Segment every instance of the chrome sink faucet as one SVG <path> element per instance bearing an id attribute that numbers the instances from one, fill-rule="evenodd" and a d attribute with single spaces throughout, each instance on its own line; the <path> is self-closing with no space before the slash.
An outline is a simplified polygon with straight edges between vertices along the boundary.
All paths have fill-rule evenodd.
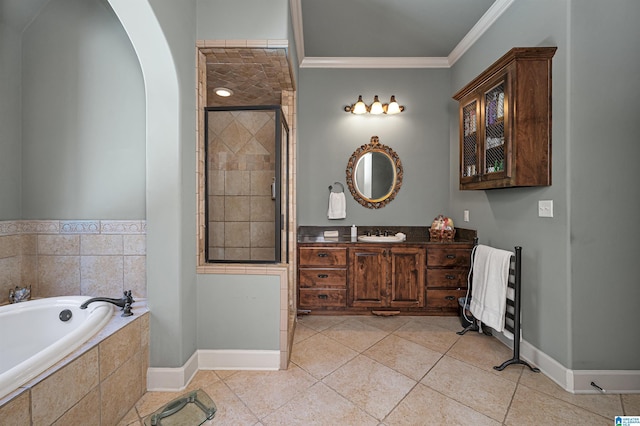
<path id="1" fill-rule="evenodd" d="M 123 292 L 123 297 L 120 299 L 109 298 L 103 297 L 97 297 L 89 299 L 83 303 L 80 307 L 80 309 L 86 309 L 90 303 L 97 302 L 106 302 L 111 303 L 123 309 L 122 317 L 134 315 L 131 311 L 131 305 L 135 302 L 131 294 L 131 290 Z"/>

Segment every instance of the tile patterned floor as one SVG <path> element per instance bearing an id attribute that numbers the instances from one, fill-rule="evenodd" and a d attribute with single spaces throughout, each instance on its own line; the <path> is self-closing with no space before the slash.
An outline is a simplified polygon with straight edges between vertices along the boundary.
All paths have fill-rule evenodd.
<path id="1" fill-rule="evenodd" d="M 219 407 L 215 418 L 207 424 L 216 425 L 486 425 L 557 425 L 562 424 L 611 425 L 615 415 L 640 415 L 640 395 L 574 395 L 566 392 L 541 373 L 533 373 L 523 366 L 513 365 L 500 372 L 491 368 L 512 357 L 512 352 L 495 338 L 474 333 L 458 336 L 455 332 L 462 328 L 457 317 L 304 316 L 300 318 L 296 331 L 290 367 L 285 371 L 199 371 L 189 385 L 188 390 L 202 388 Z M 147 392 L 118 426 L 141 426 L 143 418 L 184 392 Z"/>

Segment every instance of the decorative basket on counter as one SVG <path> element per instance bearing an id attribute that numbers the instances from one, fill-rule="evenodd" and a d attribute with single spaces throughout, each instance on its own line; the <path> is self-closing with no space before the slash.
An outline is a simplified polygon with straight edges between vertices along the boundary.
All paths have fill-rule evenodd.
<path id="1" fill-rule="evenodd" d="M 449 242 L 454 240 L 456 231 L 452 219 L 439 214 L 434 220 L 429 231 L 430 235 L 430 241 L 436 241 Z"/>
<path id="2" fill-rule="evenodd" d="M 455 229 L 450 230 L 446 230 L 430 229 L 430 241 L 442 241 L 449 242 L 454 240 L 456 231 Z"/>

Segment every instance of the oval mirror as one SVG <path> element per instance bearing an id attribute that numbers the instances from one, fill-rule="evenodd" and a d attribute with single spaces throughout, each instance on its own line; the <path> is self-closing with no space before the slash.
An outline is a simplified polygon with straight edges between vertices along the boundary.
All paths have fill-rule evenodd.
<path id="1" fill-rule="evenodd" d="M 346 182 L 354 199 L 367 208 L 381 208 L 394 199 L 402 184 L 403 171 L 399 156 L 389 147 L 379 143 L 378 136 L 373 136 L 369 145 L 363 145 L 356 150 L 349 159 L 346 171 L 347 177 Z"/>

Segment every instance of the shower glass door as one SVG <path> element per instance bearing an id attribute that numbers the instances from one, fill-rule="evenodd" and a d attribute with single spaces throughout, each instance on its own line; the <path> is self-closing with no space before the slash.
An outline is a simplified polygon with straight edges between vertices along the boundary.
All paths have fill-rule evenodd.
<path id="1" fill-rule="evenodd" d="M 205 107 L 205 169 L 206 173 L 205 188 L 206 192 L 205 211 L 207 231 L 206 236 L 206 260 L 210 263 L 273 263 L 286 262 L 288 211 L 288 129 L 279 106 L 257 106 L 253 107 Z"/>

